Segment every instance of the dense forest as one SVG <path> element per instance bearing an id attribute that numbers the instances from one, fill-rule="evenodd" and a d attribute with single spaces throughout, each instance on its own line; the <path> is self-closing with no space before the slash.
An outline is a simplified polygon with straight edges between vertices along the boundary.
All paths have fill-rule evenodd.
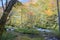
<path id="1" fill-rule="evenodd" d="M 5 12 L 5 10 L 4 11 L 2 7 L 0 7 L 0 20 L 4 12 L 9 14 L 9 15 L 7 15 L 7 17 L 4 20 L 6 20 L 6 23 L 4 24 L 4 28 L 5 28 L 7 33 L 6 33 L 5 32 L 3 33 L 2 40 L 5 40 L 6 39 L 6 40 L 45 40 L 43 36 L 41 37 L 41 35 L 45 34 L 44 35 L 47 34 L 48 35 L 47 38 L 49 35 L 54 35 L 52 36 L 53 38 L 57 35 L 59 35 L 59 20 L 58 20 L 57 0 L 28 0 L 28 2 L 20 2 L 20 1 L 18 1 L 13 5 L 13 7 L 11 8 L 11 11 L 8 11 L 9 8 L 8 8 L 8 6 L 6 7 L 7 11 Z M 50 33 L 50 31 L 47 31 L 47 33 L 45 33 L 45 30 L 44 30 L 44 32 L 41 33 L 40 31 L 43 31 L 43 30 L 40 30 L 40 27 L 41 29 L 46 29 L 46 30 L 53 30 L 51 31 L 52 33 Z M 31 37 L 30 36 L 28 37 L 28 36 L 26 36 L 27 33 L 28 35 L 32 35 Z M 16 37 L 16 38 L 14 38 L 16 35 L 20 35 Z M 34 37 L 35 35 L 37 35 L 36 37 L 36 39 L 35 39 L 35 37 Z M 49 38 L 47 39 L 46 40 L 51 40 Z M 23 34 L 18 34 L 18 32 Z M 59 5 L 60 5 L 60 1 L 59 1 Z M 11 39 L 11 38 L 14 38 L 14 39 Z M 30 38 L 33 37 L 32 39 Z M 10 34 L 11 32 L 12 34 Z M 10 35 L 12 35 L 11 37 Z M 21 39 L 19 39 L 20 37 Z M 1 25 L 1 22 L 0 25 Z M 39 34 L 39 37 L 38 37 Z M 22 36 L 22 37 L 19 36 Z M 14 34 L 14 33 L 16 33 Z M 52 34 L 52 33 L 54 33 Z M 9 34 L 7 35 L 7 34 Z M 17 34 L 15 35 L 15 34 Z M 58 36 L 58 37 L 60 37 Z M 13 4 L 13 3 L 12 3 Z M 53 32 L 52 31 L 53 31 Z M 9 35 L 9 36 L 8 36 Z M 23 36 L 22 35 L 23 35 Z M 34 36 L 33 36 L 34 35 Z M 54 36 L 54 37 L 53 37 Z M 41 38 L 40 37 L 41 37 Z M 10 39 L 9 38 L 10 38 Z M 52 39 L 53 40 L 53 39 Z M 55 39 L 54 40 L 55 40 Z"/>
<path id="2" fill-rule="evenodd" d="M 58 16 L 57 9 L 56 0 L 47 0 L 49 1 L 45 0 L 47 1 L 41 0 L 37 0 L 33 2 L 32 0 L 32 2 L 30 1 L 26 3 L 23 4 L 19 2 L 15 4 L 8 18 L 10 19 L 7 24 L 16 26 L 17 27 L 22 27 L 20 26 L 25 27 L 32 27 L 33 29 L 33 26 L 37 27 L 41 28 L 39 27 L 44 28 L 51 29 L 58 30 Z"/>

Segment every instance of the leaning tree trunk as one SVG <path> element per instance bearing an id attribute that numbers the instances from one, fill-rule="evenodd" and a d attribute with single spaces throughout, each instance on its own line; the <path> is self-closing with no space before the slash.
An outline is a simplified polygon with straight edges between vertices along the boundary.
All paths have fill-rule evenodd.
<path id="1" fill-rule="evenodd" d="M 5 27 L 4 27 L 7 20 L 7 18 L 12 8 L 17 1 L 18 0 L 10 0 L 8 4 L 8 5 L 4 11 L 2 16 L 0 20 L 0 40 L 1 40 L 2 35 L 5 30 Z"/>

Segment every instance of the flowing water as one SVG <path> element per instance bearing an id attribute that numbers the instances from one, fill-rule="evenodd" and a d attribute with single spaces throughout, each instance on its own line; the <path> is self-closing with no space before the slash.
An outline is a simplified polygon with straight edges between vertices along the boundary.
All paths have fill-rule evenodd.
<path id="1" fill-rule="evenodd" d="M 23 34 L 23 33 L 17 33 L 17 32 L 14 32 L 15 29 L 14 28 L 11 28 L 11 29 L 7 29 L 7 32 L 9 32 L 10 31 L 10 33 L 13 33 L 14 34 L 14 33 L 17 33 L 18 37 L 20 36 L 20 37 L 26 37 L 32 39 L 32 38 L 34 39 L 34 38 L 41 38 L 41 37 L 44 38 L 44 40 L 60 40 L 60 39 L 58 39 L 57 37 L 55 37 L 55 35 L 52 33 L 51 32 L 53 32 L 52 30 L 48 30 L 48 29 L 36 28 L 38 31 L 40 31 L 40 34 L 39 35 L 34 35 L 34 34 Z M 14 32 L 14 33 L 13 32 Z M 40 39 L 39 39 L 40 40 Z"/>

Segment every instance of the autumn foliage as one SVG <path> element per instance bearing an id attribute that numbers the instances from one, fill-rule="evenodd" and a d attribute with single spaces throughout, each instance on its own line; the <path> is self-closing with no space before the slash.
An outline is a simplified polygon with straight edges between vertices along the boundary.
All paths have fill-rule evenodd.
<path id="1" fill-rule="evenodd" d="M 47 28 L 51 29 L 49 28 L 54 29 L 55 29 L 55 26 L 57 30 L 58 26 L 58 23 L 56 19 L 58 18 L 57 11 L 56 0 L 30 0 L 30 2 L 24 3 L 23 4 L 17 3 L 17 5 L 13 7 L 12 12 L 11 13 L 15 14 L 9 18 L 12 18 L 10 19 L 10 23 L 8 24 L 13 25 L 20 27 L 22 26 L 23 27 L 31 27 L 35 26 L 40 27 Z M 18 6 L 18 4 L 19 4 L 19 5 Z"/>

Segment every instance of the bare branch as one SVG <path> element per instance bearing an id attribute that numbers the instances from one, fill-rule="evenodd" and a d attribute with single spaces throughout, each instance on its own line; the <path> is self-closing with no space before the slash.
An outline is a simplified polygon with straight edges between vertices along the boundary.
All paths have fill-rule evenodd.
<path id="1" fill-rule="evenodd" d="M 3 10 L 4 12 L 4 9 L 3 0 L 1 0 L 1 2 Z"/>
<path id="2" fill-rule="evenodd" d="M 8 0 L 6 0 L 6 7 L 7 9 L 8 1 Z"/>

